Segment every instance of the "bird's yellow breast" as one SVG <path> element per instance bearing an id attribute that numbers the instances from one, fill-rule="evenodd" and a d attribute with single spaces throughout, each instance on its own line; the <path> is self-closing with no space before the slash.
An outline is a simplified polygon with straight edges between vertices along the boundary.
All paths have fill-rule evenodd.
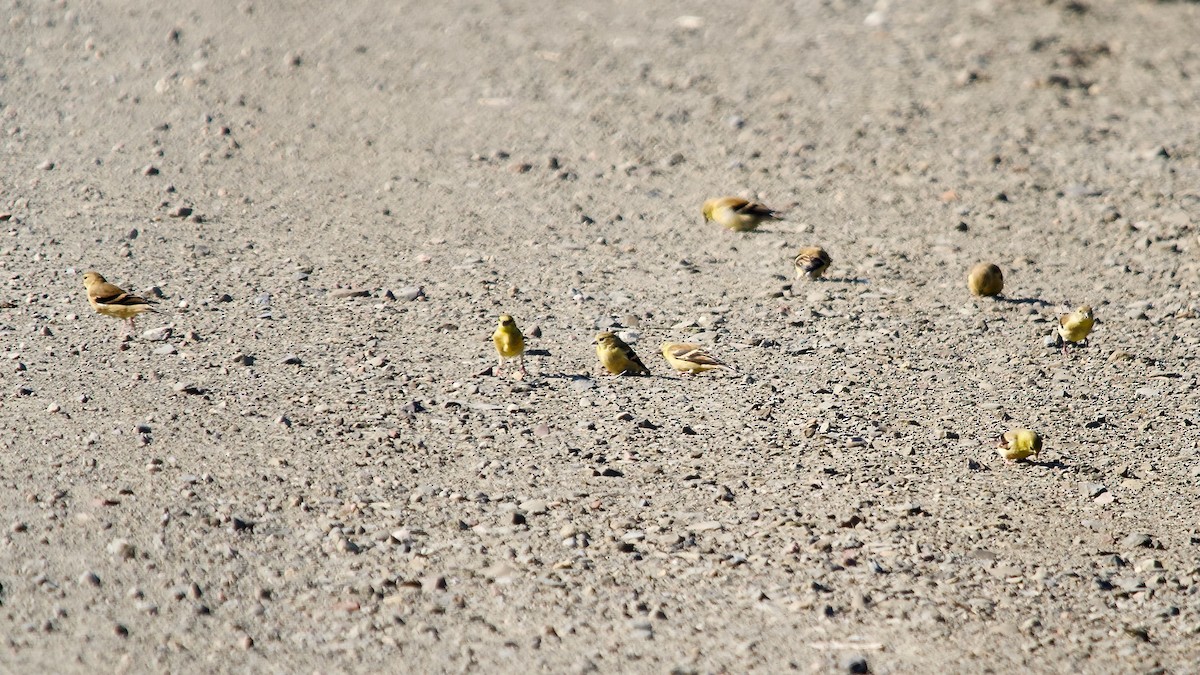
<path id="1" fill-rule="evenodd" d="M 498 353 L 505 358 L 515 357 L 524 352 L 524 339 L 522 334 L 514 328 L 510 330 L 503 328 L 498 328 L 493 335 L 493 340 Z"/>
<path id="2" fill-rule="evenodd" d="M 1079 342 L 1085 339 L 1090 333 L 1094 325 L 1094 319 L 1076 315 L 1072 315 L 1065 319 L 1061 325 L 1060 330 L 1063 339 L 1072 342 Z"/>

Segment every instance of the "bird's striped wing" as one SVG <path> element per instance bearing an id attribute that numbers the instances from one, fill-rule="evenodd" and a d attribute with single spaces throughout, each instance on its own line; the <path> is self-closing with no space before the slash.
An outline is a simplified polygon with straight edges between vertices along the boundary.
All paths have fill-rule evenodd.
<path id="1" fill-rule="evenodd" d="M 714 357 L 706 351 L 698 346 L 693 344 L 678 344 L 668 347 L 668 351 L 672 357 L 679 360 L 703 366 L 730 368 L 727 364 Z"/>

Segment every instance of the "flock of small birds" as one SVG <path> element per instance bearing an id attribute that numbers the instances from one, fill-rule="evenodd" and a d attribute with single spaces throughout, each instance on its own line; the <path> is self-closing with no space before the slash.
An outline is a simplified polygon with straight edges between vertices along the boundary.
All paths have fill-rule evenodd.
<path id="1" fill-rule="evenodd" d="M 146 312 L 155 312 L 153 301 L 124 291 L 93 270 L 82 275 L 89 303 L 99 314 L 123 320 L 126 337 L 133 331 L 135 317 Z M 754 232 L 763 222 L 783 220 L 784 215 L 761 204 L 737 197 L 720 197 L 705 201 L 701 210 L 706 222 L 714 222 L 734 232 Z M 628 343 L 614 332 L 601 332 L 593 340 L 600 365 L 613 376 L 650 376 L 651 371 Z M 737 371 L 698 344 L 667 342 L 661 344 L 661 354 L 671 368 L 684 377 L 714 370 Z M 518 379 L 527 375 L 524 359 L 526 348 L 524 336 L 511 315 L 502 313 L 492 337 L 499 361 L 490 372 L 499 377 L 507 361 L 516 360 Z M 1075 311 L 1060 316 L 1057 328 L 1056 342 L 1066 356 L 1070 353 L 1070 346 L 1085 343 L 1095 323 L 1091 306 L 1082 306 Z M 1043 437 L 1038 432 L 1027 429 L 1014 429 L 1001 434 L 998 439 L 998 453 L 1008 461 L 1024 460 L 1032 456 L 1036 461 L 1043 446 Z M 997 297 L 1003 290 L 1003 272 L 996 264 L 980 262 L 969 270 L 967 281 L 968 290 L 977 297 Z M 830 256 L 821 246 L 805 246 L 800 249 L 793 260 L 797 279 L 820 280 L 833 262 Z"/>

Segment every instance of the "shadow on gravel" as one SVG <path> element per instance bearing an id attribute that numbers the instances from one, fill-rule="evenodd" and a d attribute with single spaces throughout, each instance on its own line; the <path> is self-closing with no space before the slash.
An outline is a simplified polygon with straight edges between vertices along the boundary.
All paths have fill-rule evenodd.
<path id="1" fill-rule="evenodd" d="M 1027 462 L 1030 464 L 1041 467 L 1053 469 L 1058 469 L 1073 470 L 1072 466 L 1064 463 L 1058 459 L 1053 459 L 1055 460 Z"/>
<path id="2" fill-rule="evenodd" d="M 997 301 L 1012 304 L 1032 304 L 1041 307 L 1051 306 L 1048 302 L 1039 298 L 1013 298 L 1000 296 L 996 298 Z"/>

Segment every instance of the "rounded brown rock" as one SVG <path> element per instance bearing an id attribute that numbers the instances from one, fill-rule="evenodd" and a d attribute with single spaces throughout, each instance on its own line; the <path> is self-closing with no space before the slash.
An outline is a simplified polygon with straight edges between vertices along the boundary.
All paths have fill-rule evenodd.
<path id="1" fill-rule="evenodd" d="M 968 276 L 968 287 L 972 294 L 978 296 L 997 296 L 1003 291 L 1003 275 L 1001 269 L 995 264 L 981 262 L 972 267 Z"/>

